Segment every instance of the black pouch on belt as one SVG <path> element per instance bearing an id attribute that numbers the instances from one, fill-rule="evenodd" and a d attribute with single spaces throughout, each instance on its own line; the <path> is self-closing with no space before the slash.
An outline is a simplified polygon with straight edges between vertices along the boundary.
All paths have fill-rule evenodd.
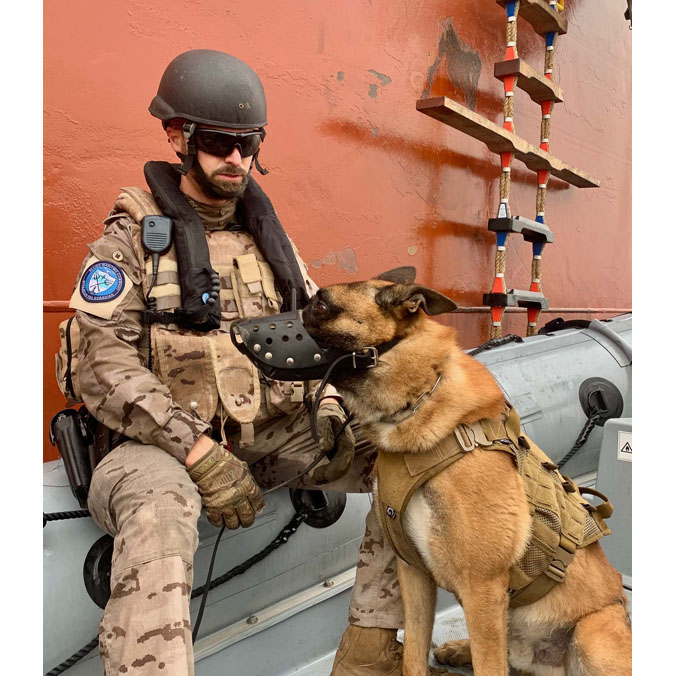
<path id="1" fill-rule="evenodd" d="M 94 440 L 88 423 L 91 416 L 84 406 L 78 410 L 72 409 L 66 409 L 59 412 L 54 416 L 50 424 L 50 440 L 52 444 L 56 445 L 63 460 L 67 476 L 74 496 L 82 508 L 87 508 L 87 499 L 93 468 Z"/>

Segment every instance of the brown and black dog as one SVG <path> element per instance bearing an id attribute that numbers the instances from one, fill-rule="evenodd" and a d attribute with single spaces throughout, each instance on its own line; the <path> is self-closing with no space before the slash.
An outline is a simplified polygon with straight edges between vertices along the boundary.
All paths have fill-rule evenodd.
<path id="1" fill-rule="evenodd" d="M 629 676 L 631 672 L 631 635 L 620 574 L 609 563 L 598 542 L 578 550 L 563 580 L 538 601 L 515 609 L 508 608 L 509 570 L 521 558 L 531 534 L 531 518 L 522 481 L 509 454 L 470 452 L 425 483 L 411 498 L 403 526 L 434 579 L 398 558 L 398 572 L 405 613 L 403 675 L 426 676 L 437 585 L 455 594 L 463 606 L 470 640 L 453 641 L 435 650 L 435 657 L 441 663 L 458 666 L 471 663 L 476 676 L 506 676 L 510 665 L 520 673 L 536 676 Z M 302 313 L 305 327 L 321 346 L 355 352 L 399 338 L 399 342 L 380 357 L 374 369 L 344 371 L 332 380 L 366 435 L 382 453 L 420 454 L 434 448 L 460 424 L 499 417 L 505 408 L 504 396 L 489 371 L 460 348 L 454 330 L 428 318 L 457 308 L 454 302 L 436 291 L 414 284 L 415 268 L 400 268 L 367 282 L 340 284 L 321 289 Z M 430 392 L 413 415 L 395 423 L 397 413 L 408 410 L 421 394 Z"/>

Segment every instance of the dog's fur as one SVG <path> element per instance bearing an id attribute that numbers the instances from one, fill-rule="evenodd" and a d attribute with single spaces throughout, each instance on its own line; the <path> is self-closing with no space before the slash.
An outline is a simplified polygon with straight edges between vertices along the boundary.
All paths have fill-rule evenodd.
<path id="1" fill-rule="evenodd" d="M 463 605 L 470 641 L 453 641 L 434 651 L 438 662 L 457 666 L 472 663 L 476 676 L 507 676 L 508 663 L 522 674 L 537 676 L 628 676 L 631 672 L 631 635 L 620 574 L 609 564 L 598 542 L 577 551 L 564 580 L 538 601 L 515 610 L 508 609 L 509 569 L 523 554 L 530 535 L 531 521 L 523 484 L 511 458 L 506 453 L 470 453 L 425 483 L 411 499 L 403 524 L 438 586 L 454 593 Z M 455 303 L 435 291 L 413 284 L 415 269 L 404 268 L 382 274 L 378 280 L 330 286 L 320 290 L 303 312 L 304 325 L 320 345 L 352 352 L 400 337 L 401 341 L 380 358 L 375 368 L 361 371 L 345 370 L 332 379 L 366 436 L 384 453 L 414 453 L 428 451 L 460 424 L 500 416 L 505 404 L 502 392 L 487 369 L 460 349 L 454 331 L 425 316 L 455 310 Z M 404 676 L 426 676 L 437 588 L 430 578 L 398 558 L 398 573 L 404 605 L 405 623 L 403 670 Z M 440 372 L 443 376 L 432 396 L 426 399 L 415 415 L 398 424 L 380 421 L 414 403 L 421 394 L 431 389 Z"/>

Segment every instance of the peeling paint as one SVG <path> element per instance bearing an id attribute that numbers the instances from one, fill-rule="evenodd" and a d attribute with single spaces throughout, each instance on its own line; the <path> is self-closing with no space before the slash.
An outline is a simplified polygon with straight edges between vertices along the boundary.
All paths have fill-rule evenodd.
<path id="1" fill-rule="evenodd" d="M 420 98 L 428 98 L 444 56 L 446 57 L 446 73 L 450 82 L 462 90 L 469 109 L 476 110 L 477 100 L 477 90 L 482 64 L 479 54 L 468 45 L 460 40 L 452 24 L 452 20 L 448 18 L 445 24 L 445 29 L 439 40 L 438 51 L 438 56 L 428 70 L 427 82 Z"/>
<path id="2" fill-rule="evenodd" d="M 384 87 L 390 84 L 393 80 L 388 76 L 378 72 L 370 68 L 368 72 L 376 76 L 380 81 L 380 86 Z M 369 96 L 372 98 L 376 98 L 378 90 L 379 85 L 375 84 L 369 84 Z"/>
<path id="3" fill-rule="evenodd" d="M 371 130 L 371 134 L 373 138 L 375 138 L 379 135 L 378 134 L 379 131 L 377 127 L 373 127 Z"/>
<path id="4" fill-rule="evenodd" d="M 407 250 L 409 255 L 413 256 L 414 255 L 417 253 L 418 249 L 417 245 L 412 245 L 414 246 L 409 246 Z"/>
<path id="5" fill-rule="evenodd" d="M 337 74 L 337 80 L 341 82 L 344 81 L 344 72 L 340 71 Z"/>
<path id="6" fill-rule="evenodd" d="M 381 86 L 384 87 L 390 84 L 392 80 L 391 79 L 391 78 L 384 74 L 382 74 L 378 72 L 373 69 L 369 69 L 371 70 L 367 71 L 375 75 L 381 82 Z"/>
<path id="7" fill-rule="evenodd" d="M 333 265 L 338 264 L 339 268 L 350 274 L 355 275 L 359 270 L 354 249 L 347 247 L 344 249 L 336 251 L 332 250 L 328 251 L 326 255 L 320 259 L 314 259 L 311 264 L 313 268 L 320 268 L 324 265 Z"/>

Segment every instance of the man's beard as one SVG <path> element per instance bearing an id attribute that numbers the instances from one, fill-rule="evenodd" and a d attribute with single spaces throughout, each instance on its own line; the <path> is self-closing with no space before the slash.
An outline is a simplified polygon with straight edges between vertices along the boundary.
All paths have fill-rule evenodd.
<path id="1" fill-rule="evenodd" d="M 231 164 L 226 164 L 207 175 L 200 164 L 196 159 L 193 165 L 193 174 L 196 181 L 205 195 L 212 199 L 220 199 L 238 197 L 242 195 L 246 188 L 249 178 L 249 173 L 242 168 Z M 242 180 L 237 182 L 228 181 L 227 179 L 219 179 L 218 174 L 225 174 L 238 175 L 242 176 Z"/>

